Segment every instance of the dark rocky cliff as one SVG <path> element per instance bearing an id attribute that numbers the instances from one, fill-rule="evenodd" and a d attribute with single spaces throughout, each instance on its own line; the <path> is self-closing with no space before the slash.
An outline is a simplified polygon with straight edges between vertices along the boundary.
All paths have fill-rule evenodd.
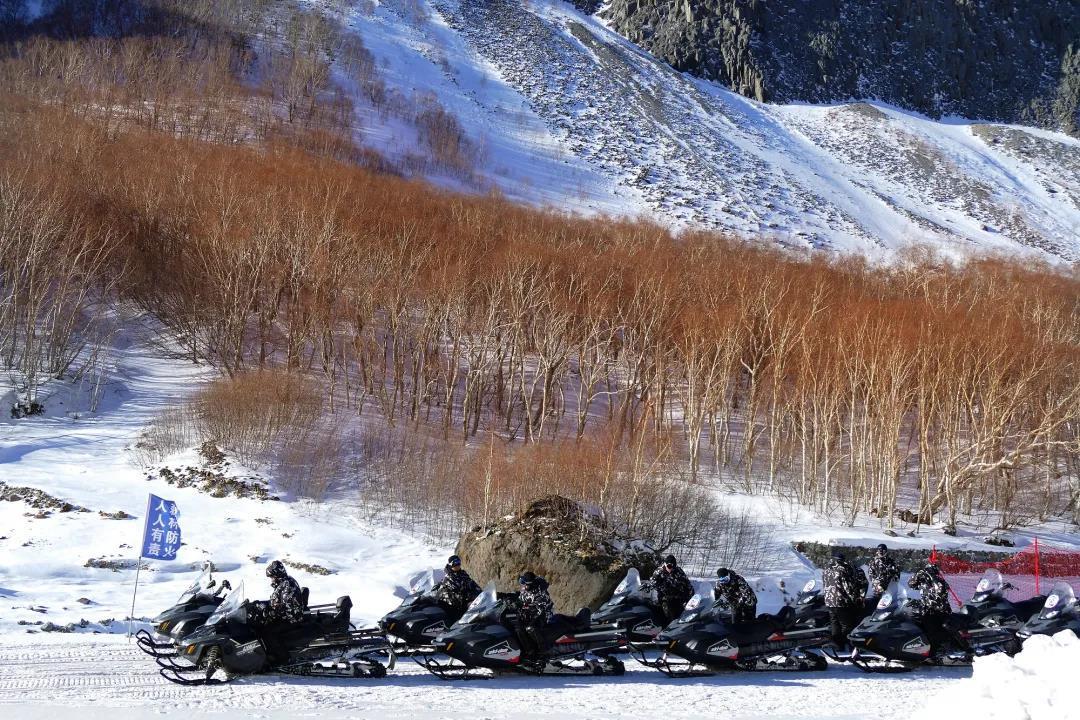
<path id="1" fill-rule="evenodd" d="M 680 70 L 717 81 L 742 94 L 763 101 L 833 102 L 854 99 L 877 99 L 938 117 L 952 114 L 977 119 L 1024 123 L 1080 135 L 1080 4 L 1075 0 L 744 0 L 612 0 L 602 14 L 620 33 Z M 595 10 L 593 0 L 573 0 L 584 11 Z"/>

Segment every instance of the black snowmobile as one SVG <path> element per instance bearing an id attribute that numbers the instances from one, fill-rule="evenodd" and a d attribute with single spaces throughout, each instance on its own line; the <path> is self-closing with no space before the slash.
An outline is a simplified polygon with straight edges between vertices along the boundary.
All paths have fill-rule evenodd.
<path id="1" fill-rule="evenodd" d="M 340 597 L 335 604 L 307 606 L 307 589 L 303 588 L 304 606 L 303 618 L 299 623 L 275 629 L 271 642 L 249 622 L 250 603 L 245 598 L 242 582 L 225 599 L 205 624 L 178 643 L 176 657 L 157 657 L 161 675 L 172 682 L 183 685 L 200 685 L 225 683 L 234 676 L 268 672 L 309 676 L 358 677 L 384 677 L 388 668 L 379 660 L 388 656 L 393 665 L 393 655 L 384 637 L 372 637 L 367 631 L 353 631 L 350 624 L 351 599 L 347 596 Z M 225 675 L 223 679 L 214 677 L 219 671 Z"/>
<path id="2" fill-rule="evenodd" d="M 732 620 L 730 609 L 722 599 L 711 600 L 699 594 L 690 599 L 682 616 L 667 627 L 650 643 L 634 643 L 631 650 L 638 661 L 671 677 L 683 677 L 707 675 L 720 670 L 824 670 L 827 665 L 825 658 L 812 650 L 831 642 L 829 616 L 822 597 L 820 580 L 810 580 L 804 585 L 793 606 L 786 606 L 777 614 L 760 614 L 753 622 L 736 625 Z"/>
<path id="3" fill-rule="evenodd" d="M 631 643 L 651 642 L 667 623 L 654 588 L 649 583 L 641 584 L 639 572 L 636 568 L 630 568 L 626 576 L 617 587 L 609 600 L 602 605 L 592 616 L 592 623 L 596 625 L 609 624 L 625 630 Z"/>
<path id="4" fill-rule="evenodd" d="M 146 630 L 140 630 L 135 635 L 138 647 L 149 655 L 156 656 L 174 656 L 176 652 L 176 643 L 204 624 L 222 602 L 225 590 L 230 590 L 231 586 L 227 580 L 217 584 L 212 575 L 212 566 L 208 563 L 193 584 L 186 589 L 175 604 L 152 619 L 154 634 Z"/>
<path id="5" fill-rule="evenodd" d="M 1017 629 L 1042 608 L 1047 599 L 1046 595 L 1039 595 L 1020 601 L 1012 601 L 1004 597 L 1006 591 L 1018 589 L 1010 583 L 1004 581 L 999 571 L 991 569 L 986 571 L 977 586 L 970 601 L 964 604 L 958 613 L 973 620 L 960 628 L 976 633 L 981 628 L 1006 627 Z"/>
<path id="6" fill-rule="evenodd" d="M 591 623 L 591 613 L 584 607 L 576 616 L 554 615 L 548 625 L 546 648 L 534 657 L 523 655 L 514 627 L 517 614 L 516 593 L 497 593 L 492 581 L 473 602 L 459 621 L 434 641 L 434 653 L 421 655 L 413 659 L 441 679 L 462 679 L 487 676 L 481 669 L 497 674 L 508 672 L 537 675 L 571 674 L 576 675 L 622 675 L 625 665 L 612 654 L 625 650 L 626 632 L 610 625 L 596 626 Z"/>
<path id="7" fill-rule="evenodd" d="M 1026 621 L 1016 633 L 1021 642 L 1035 634 L 1052 635 L 1064 630 L 1071 630 L 1080 636 L 1080 604 L 1071 585 L 1060 580 L 1053 587 L 1039 612 Z"/>
<path id="8" fill-rule="evenodd" d="M 449 629 L 464 613 L 445 602 L 434 579 L 434 573 L 430 571 L 418 579 L 412 586 L 410 593 L 399 606 L 379 620 L 379 630 L 391 638 L 394 653 L 401 656 L 433 654 L 435 638 Z"/>
<path id="9" fill-rule="evenodd" d="M 856 650 L 848 659 L 866 672 L 904 672 L 923 665 L 956 666 L 970 664 L 974 656 L 1002 652 L 1013 654 L 1021 647 L 1016 635 L 1025 618 L 1021 615 L 1034 613 L 1044 599 L 1040 597 L 1017 603 L 1005 599 L 1003 593 L 1012 586 L 1002 582 L 1000 573 L 989 570 L 980 581 L 971 601 L 946 621 L 946 629 L 962 638 L 967 647 L 957 647 L 955 643 L 948 643 L 934 652 L 929 639 L 920 622 L 919 606 L 913 603 L 906 588 L 895 584 L 882 597 L 875 611 L 850 633 L 849 640 Z"/>

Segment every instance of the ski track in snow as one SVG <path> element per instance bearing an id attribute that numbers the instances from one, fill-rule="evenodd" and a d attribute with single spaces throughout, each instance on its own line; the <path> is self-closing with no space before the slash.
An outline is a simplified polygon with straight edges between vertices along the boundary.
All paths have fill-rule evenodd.
<path id="1" fill-rule="evenodd" d="M 196 717 L 226 712 L 247 717 L 386 717 L 477 718 L 513 716 L 524 718 L 606 717 L 761 718 L 864 718 L 870 706 L 878 720 L 907 718 L 917 701 L 971 674 L 967 669 L 940 669 L 898 676 L 868 676 L 851 667 L 833 667 L 820 673 L 734 673 L 674 681 L 629 662 L 627 674 L 620 678 L 565 677 L 561 678 L 503 677 L 462 682 L 440 681 L 405 659 L 385 679 L 357 681 L 266 676 L 237 680 L 225 686 L 188 688 L 172 685 L 157 675 L 155 663 L 120 636 L 80 635 L 39 638 L 8 636 L 0 644 L 0 716 L 23 718 L 36 708 L 43 718 L 85 717 L 96 710 L 110 718 L 174 716 Z"/>

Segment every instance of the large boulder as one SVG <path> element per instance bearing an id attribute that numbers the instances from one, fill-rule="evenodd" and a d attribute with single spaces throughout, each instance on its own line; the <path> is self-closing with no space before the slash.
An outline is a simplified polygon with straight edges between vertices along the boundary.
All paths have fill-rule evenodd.
<path id="1" fill-rule="evenodd" d="M 595 609 L 609 598 L 630 567 L 637 567 L 645 577 L 658 565 L 657 554 L 642 543 L 627 543 L 618 539 L 602 520 L 576 503 L 561 496 L 552 495 L 534 501 L 522 510 L 493 524 L 475 528 L 460 539 L 456 550 L 470 574 L 482 585 L 493 579 L 501 592 L 518 590 L 517 578 L 528 569 L 546 578 L 550 584 L 550 593 L 558 612 L 572 614 L 585 605 Z"/>

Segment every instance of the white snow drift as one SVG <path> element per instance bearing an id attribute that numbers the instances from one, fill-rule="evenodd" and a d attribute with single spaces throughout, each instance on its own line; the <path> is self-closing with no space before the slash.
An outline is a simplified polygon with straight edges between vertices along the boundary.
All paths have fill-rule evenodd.
<path id="1" fill-rule="evenodd" d="M 1025 641 L 1023 649 L 1014 658 L 999 654 L 975 659 L 972 677 L 944 691 L 927 705 L 920 718 L 977 718 L 981 720 L 1063 720 L 1080 716 L 1080 683 L 1077 679 L 1077 669 L 1080 665 L 1080 640 L 1070 629 L 1051 636 L 1035 636 Z"/>

